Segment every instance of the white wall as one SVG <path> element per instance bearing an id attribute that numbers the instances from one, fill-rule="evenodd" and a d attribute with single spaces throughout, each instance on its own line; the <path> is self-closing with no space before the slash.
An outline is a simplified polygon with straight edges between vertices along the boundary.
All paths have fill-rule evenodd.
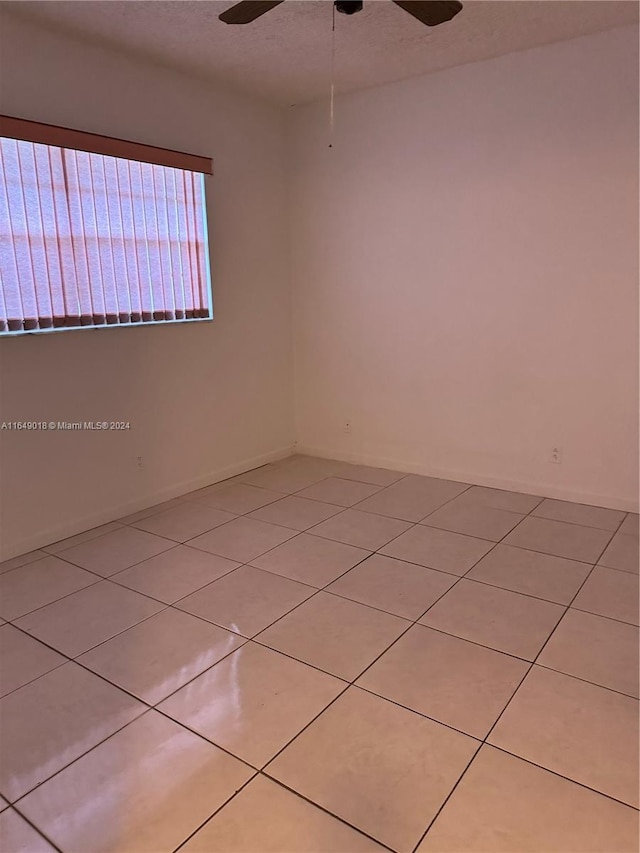
<path id="1" fill-rule="evenodd" d="M 337 99 L 333 149 L 328 148 L 326 103 L 291 110 L 291 215 L 293 266 L 297 438 L 304 451 L 626 509 L 637 507 L 638 433 L 638 28 L 629 27 L 515 54 Z M 563 449 L 562 465 L 549 464 L 550 451 L 557 444 Z"/>
<path id="2" fill-rule="evenodd" d="M 293 441 L 291 313 L 286 244 L 283 114 L 252 100 L 226 94 L 186 76 L 25 24 L 3 12 L 0 49 L 1 112 L 214 157 L 214 175 L 207 186 L 215 322 L 161 327 L 77 331 L 0 340 L 0 421 L 44 421 L 130 420 L 129 432 L 0 433 L 1 543 L 4 558 L 35 547 L 260 463 L 289 450 Z M 141 454 L 144 467 L 139 471 L 135 458 Z"/>

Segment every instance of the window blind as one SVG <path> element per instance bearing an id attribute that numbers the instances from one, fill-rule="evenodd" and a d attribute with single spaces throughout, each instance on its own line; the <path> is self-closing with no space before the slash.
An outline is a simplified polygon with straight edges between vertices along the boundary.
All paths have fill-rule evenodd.
<path id="1" fill-rule="evenodd" d="M 0 334 L 77 327 L 204 319 L 212 316 L 203 170 L 212 161 L 132 143 L 70 131 L 73 148 L 4 135 L 8 123 L 0 122 Z M 48 138 L 41 130 L 50 126 L 27 122 L 19 128 L 20 135 Z M 134 159 L 105 153 L 115 141 L 119 153 L 133 153 Z M 39 132 L 24 133 L 25 125 L 35 125 Z M 79 149 L 81 143 L 101 151 Z M 55 141 L 68 141 L 59 132 Z"/>

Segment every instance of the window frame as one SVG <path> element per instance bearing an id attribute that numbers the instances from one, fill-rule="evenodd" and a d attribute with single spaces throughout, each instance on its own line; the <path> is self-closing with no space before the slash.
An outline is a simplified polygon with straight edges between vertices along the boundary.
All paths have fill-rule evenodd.
<path id="1" fill-rule="evenodd" d="M 0 331 L 0 339 L 72 331 L 97 331 L 103 329 L 171 325 L 199 322 L 212 322 L 215 316 L 212 289 L 209 229 L 207 205 L 207 177 L 213 175 L 213 162 L 211 158 L 112 137 L 0 114 L 0 137 L 89 153 L 159 166 L 185 170 L 198 175 L 201 182 L 202 206 L 201 210 L 204 248 L 204 275 L 203 290 L 206 297 L 209 316 L 188 318 L 107 322 L 87 324 L 50 326 L 45 328 L 19 329 Z"/>

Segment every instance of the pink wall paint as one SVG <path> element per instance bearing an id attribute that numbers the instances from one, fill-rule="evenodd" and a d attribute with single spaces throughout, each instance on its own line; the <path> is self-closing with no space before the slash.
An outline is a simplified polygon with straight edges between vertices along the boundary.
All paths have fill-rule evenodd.
<path id="1" fill-rule="evenodd" d="M 466 66 L 337 99 L 334 147 L 328 148 L 326 103 L 297 109 L 290 113 L 292 274 L 294 303 L 296 431 L 300 449 L 347 459 L 626 509 L 638 507 L 638 30 L 628 27 Z M 555 444 L 564 449 L 561 466 L 547 461 Z"/>

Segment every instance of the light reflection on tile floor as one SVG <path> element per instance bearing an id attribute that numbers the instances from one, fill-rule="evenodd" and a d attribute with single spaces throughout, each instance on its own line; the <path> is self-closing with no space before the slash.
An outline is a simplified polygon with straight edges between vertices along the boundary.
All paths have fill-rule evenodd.
<path id="1" fill-rule="evenodd" d="M 638 516 L 628 513 L 297 455 L 0 564 L 0 845 L 1 853 L 117 853 L 359 853 L 390 850 L 396 853 L 636 853 L 638 846 Z"/>

